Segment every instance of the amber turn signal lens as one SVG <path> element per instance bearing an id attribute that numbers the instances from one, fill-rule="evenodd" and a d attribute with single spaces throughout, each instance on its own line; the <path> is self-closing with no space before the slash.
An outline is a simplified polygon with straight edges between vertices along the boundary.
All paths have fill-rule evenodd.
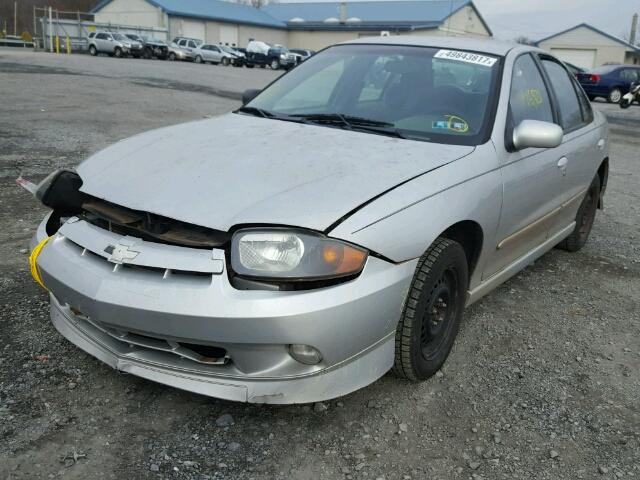
<path id="1" fill-rule="evenodd" d="M 324 246 L 323 251 L 323 260 L 330 266 L 333 273 L 336 274 L 354 273 L 360 271 L 363 266 L 367 256 L 366 252 L 346 245 L 338 245 L 334 244 Z"/>

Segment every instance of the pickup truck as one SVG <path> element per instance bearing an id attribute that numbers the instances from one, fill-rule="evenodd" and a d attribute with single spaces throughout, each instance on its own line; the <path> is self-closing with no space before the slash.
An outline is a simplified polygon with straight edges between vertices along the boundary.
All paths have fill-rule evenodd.
<path id="1" fill-rule="evenodd" d="M 292 68 L 298 63 L 295 55 L 289 52 L 287 48 L 280 45 L 272 46 L 264 53 L 258 52 L 251 48 L 251 42 L 246 50 L 246 66 L 251 69 L 257 65 L 263 67 L 268 66 L 274 70 L 278 70 L 282 68 L 288 70 Z"/>

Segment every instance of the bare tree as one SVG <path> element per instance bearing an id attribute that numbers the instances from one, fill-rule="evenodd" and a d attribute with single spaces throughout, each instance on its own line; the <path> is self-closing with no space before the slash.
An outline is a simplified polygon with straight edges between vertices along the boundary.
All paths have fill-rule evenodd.
<path id="1" fill-rule="evenodd" d="M 521 35 L 516 38 L 515 37 L 515 42 L 520 44 L 529 45 L 535 45 L 535 42 L 527 36 Z"/>

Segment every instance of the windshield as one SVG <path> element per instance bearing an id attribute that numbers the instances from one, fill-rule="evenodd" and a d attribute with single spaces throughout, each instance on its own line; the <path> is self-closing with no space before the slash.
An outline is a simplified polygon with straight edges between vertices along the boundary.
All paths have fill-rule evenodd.
<path id="1" fill-rule="evenodd" d="M 228 53 L 232 53 L 232 54 L 236 53 L 233 49 L 227 46 L 221 45 L 218 46 L 224 51 Z"/>
<path id="2" fill-rule="evenodd" d="M 113 38 L 117 40 L 124 41 L 130 40 L 128 38 L 121 34 L 114 33 L 113 35 L 112 33 Z"/>
<path id="3" fill-rule="evenodd" d="M 432 142 L 474 145 L 486 140 L 489 125 L 492 121 L 490 113 L 497 100 L 495 90 L 501 63 L 497 57 L 475 53 L 422 47 L 379 45 L 346 45 L 332 47 L 312 57 L 279 79 L 240 110 L 258 112 L 262 116 L 292 121 L 298 118 L 308 123 L 317 123 L 345 128 L 365 127 L 373 133 L 394 133 L 398 136 Z"/>

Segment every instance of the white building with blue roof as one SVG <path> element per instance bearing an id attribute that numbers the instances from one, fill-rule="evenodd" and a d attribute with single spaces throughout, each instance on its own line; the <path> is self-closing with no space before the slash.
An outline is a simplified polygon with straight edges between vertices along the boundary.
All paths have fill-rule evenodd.
<path id="1" fill-rule="evenodd" d="M 271 3 L 260 9 L 248 5 L 220 0 L 102 0 L 93 10 L 96 22 L 135 27 L 151 27 L 167 30 L 170 38 L 181 36 L 201 39 L 208 43 L 220 43 L 234 46 L 245 47 L 251 38 L 269 43 L 286 45 L 291 48 L 303 48 L 317 50 L 338 42 L 368 36 L 408 34 L 413 35 L 440 35 L 489 37 L 493 34 L 472 0 L 417 0 L 287 3 Z"/>

